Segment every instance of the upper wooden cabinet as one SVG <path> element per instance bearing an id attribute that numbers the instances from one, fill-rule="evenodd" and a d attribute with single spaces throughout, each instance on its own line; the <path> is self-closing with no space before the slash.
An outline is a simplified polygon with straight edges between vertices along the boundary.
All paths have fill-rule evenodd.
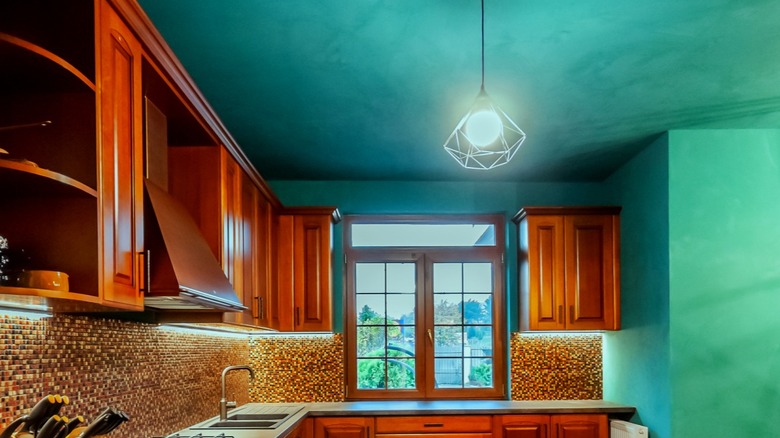
<path id="1" fill-rule="evenodd" d="M 332 226 L 342 218 L 335 207 L 300 207 L 284 209 L 277 219 L 277 287 L 273 289 L 271 300 L 271 326 L 281 331 L 332 331 L 331 297 L 332 281 Z"/>
<path id="2" fill-rule="evenodd" d="M 109 182 L 102 171 L 103 134 L 124 138 L 115 146 L 128 153 L 135 145 L 125 140 L 135 135 L 131 131 L 101 132 L 96 131 L 96 121 L 107 114 L 97 110 L 105 104 L 99 91 L 106 84 L 113 88 L 105 93 L 108 100 L 116 104 L 115 110 L 135 106 L 138 93 L 133 89 L 137 76 L 138 46 L 131 34 L 121 47 L 125 56 L 112 65 L 122 77 L 107 78 L 96 54 L 96 42 L 104 43 L 104 31 L 112 27 L 110 11 L 103 18 L 103 5 L 92 0 L 76 0 L 67 2 L 1 2 L 0 7 L 0 98 L 0 144 L 7 153 L 0 153 L 0 186 L 7 188 L 0 193 L 0 235 L 8 240 L 14 267 L 6 266 L 0 286 L 0 300 L 6 302 L 49 306 L 62 311 L 86 311 L 139 308 L 136 236 L 131 234 L 137 223 L 135 217 L 125 216 L 136 188 L 126 166 L 108 171 Z M 62 271 L 69 275 L 68 291 L 21 287 L 13 270 L 20 269 Z M 130 232 L 104 246 L 102 229 L 110 235 L 120 227 L 131 227 Z M 105 204 L 117 200 L 116 210 L 122 217 L 117 221 L 103 215 Z M 104 276 L 102 268 L 114 253 L 119 257 Z M 104 194 L 105 184 L 113 184 L 112 176 L 117 174 L 119 186 Z M 104 218 L 111 229 L 103 229 Z M 127 29 L 116 29 L 117 35 Z M 123 95 L 114 99 L 115 92 Z"/>
<path id="3" fill-rule="evenodd" d="M 0 142 L 7 154 L 0 151 L 0 186 L 14 188 L 0 192 L 0 236 L 7 240 L 14 265 L 3 264 L 0 274 L 0 305 L 46 305 L 57 311 L 143 311 L 145 294 L 150 308 L 176 322 L 225 322 L 292 330 L 331 330 L 331 228 L 334 209 L 284 209 L 206 101 L 135 0 L 72 0 L 61 2 L 31 0 L 0 3 Z M 175 213 L 192 216 L 197 227 L 247 310 L 223 314 L 218 311 L 241 307 L 215 300 L 191 306 L 180 301 L 167 307 L 169 281 L 178 270 L 166 257 L 173 254 L 158 223 L 161 214 L 144 191 L 145 179 L 162 190 L 166 202 L 185 206 Z M 69 274 L 69 291 L 21 287 L 14 273 L 20 269 L 61 271 Z M 164 265 L 173 268 L 170 273 L 159 267 Z M 205 295 L 216 290 L 204 288 Z"/>
<path id="4" fill-rule="evenodd" d="M 620 326 L 619 231 L 619 207 L 525 207 L 514 218 L 519 227 L 520 301 L 520 328 L 525 331 L 594 330 L 618 330 Z"/>
<path id="5" fill-rule="evenodd" d="M 100 90 L 98 111 L 100 116 L 100 180 L 99 191 L 103 293 L 104 300 L 121 307 L 126 306 L 137 309 L 143 309 L 142 281 L 143 253 L 143 114 L 141 81 L 142 51 L 140 43 L 113 8 L 104 2 L 100 2 L 100 42 L 98 80 Z"/>

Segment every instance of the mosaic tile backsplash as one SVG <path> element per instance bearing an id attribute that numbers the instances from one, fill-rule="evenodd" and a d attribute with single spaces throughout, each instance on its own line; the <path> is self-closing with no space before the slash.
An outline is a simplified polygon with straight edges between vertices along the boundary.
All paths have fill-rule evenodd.
<path id="1" fill-rule="evenodd" d="M 323 402 L 344 400 L 344 386 L 343 339 L 340 334 L 323 337 L 261 337 L 250 339 L 250 350 L 251 364 L 258 376 L 250 391 L 252 400 L 258 402 Z M 512 400 L 602 399 L 602 334 L 554 334 L 530 335 L 514 333 L 511 339 Z"/>
<path id="2" fill-rule="evenodd" d="M 134 438 L 162 436 L 217 415 L 220 396 L 220 375 L 224 366 L 247 363 L 250 357 L 247 338 L 228 338 L 163 330 L 154 325 L 83 316 L 57 316 L 40 320 L 0 313 L 0 430 L 17 417 L 25 413 L 41 398 L 49 394 L 67 395 L 72 403 L 62 409 L 61 414 L 72 418 L 81 413 L 88 421 L 109 405 L 128 413 L 131 419 L 110 434 L 115 438 Z M 249 401 L 247 372 L 230 373 L 228 380 L 228 396 L 242 404 Z"/>
<path id="3" fill-rule="evenodd" d="M 344 397 L 344 384 L 343 338 L 341 334 L 328 335 L 296 336 L 292 337 L 262 336 L 250 338 L 250 362 L 255 372 L 256 378 L 250 390 L 251 399 L 256 402 L 325 402 L 342 401 Z"/>
<path id="4" fill-rule="evenodd" d="M 510 345 L 512 386 L 512 400 L 559 400 L 563 399 L 582 400 L 602 400 L 603 377 L 602 356 L 602 334 L 526 334 L 512 333 Z"/>
<path id="5" fill-rule="evenodd" d="M 344 400 L 344 344 L 342 335 L 227 337 L 163 330 L 154 325 L 93 317 L 60 315 L 49 318 L 38 319 L 0 314 L 0 429 L 17 417 L 24 414 L 41 398 L 49 394 L 67 395 L 72 403 L 62 409 L 62 414 L 71 417 L 80 414 L 91 420 L 107 405 L 128 412 L 132 420 L 111 433 L 114 438 L 160 437 L 218 414 L 220 375 L 224 366 L 248 363 L 255 369 L 256 379 L 250 382 L 246 372 L 230 373 L 228 379 L 228 398 L 242 404 L 249 402 L 324 402 Z M 597 399 L 602 398 L 602 335 L 530 335 L 514 333 L 511 338 L 512 399 L 516 400 Z"/>

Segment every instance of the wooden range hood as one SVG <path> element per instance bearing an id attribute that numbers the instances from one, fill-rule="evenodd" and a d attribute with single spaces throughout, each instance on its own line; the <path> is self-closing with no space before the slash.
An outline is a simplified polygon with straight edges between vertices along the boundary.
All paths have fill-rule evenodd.
<path id="1" fill-rule="evenodd" d="M 164 190 L 147 178 L 145 184 L 146 194 L 145 243 L 147 251 L 147 267 L 148 277 L 145 295 L 145 307 L 161 310 L 216 312 L 233 312 L 246 310 L 221 268 L 196 224 L 183 205 Z"/>

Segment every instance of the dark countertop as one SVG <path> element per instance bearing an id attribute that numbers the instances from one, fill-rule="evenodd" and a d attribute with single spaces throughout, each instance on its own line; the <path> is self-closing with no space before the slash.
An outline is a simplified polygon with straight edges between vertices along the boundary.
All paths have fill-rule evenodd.
<path id="1" fill-rule="evenodd" d="M 635 411 L 634 407 L 598 400 L 529 401 L 483 400 L 438 400 L 436 401 L 368 401 L 325 403 L 313 403 L 307 405 L 309 416 L 375 416 L 398 415 L 444 415 L 493 414 L 562 414 L 585 413 L 604 413 L 630 417 Z"/>
<path id="2" fill-rule="evenodd" d="M 232 415 L 259 409 L 272 409 L 277 406 L 299 405 L 303 408 L 286 420 L 277 429 L 247 430 L 222 429 L 209 431 L 214 433 L 221 432 L 236 438 L 284 438 L 308 417 L 347 416 L 458 415 L 540 414 L 607 414 L 611 417 L 627 420 L 637 411 L 634 407 L 598 400 L 527 401 L 483 400 L 440 400 L 436 401 L 368 401 L 300 404 L 279 404 L 249 403 L 229 412 Z M 216 420 L 214 417 L 168 437 L 191 437 L 206 431 L 203 427 Z"/>

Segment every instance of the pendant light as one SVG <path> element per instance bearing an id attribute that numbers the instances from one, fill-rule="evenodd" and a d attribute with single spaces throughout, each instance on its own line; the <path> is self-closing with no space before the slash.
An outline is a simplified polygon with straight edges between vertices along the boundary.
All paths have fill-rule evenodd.
<path id="1" fill-rule="evenodd" d="M 470 109 L 460 121 L 444 145 L 445 150 L 465 168 L 487 170 L 506 164 L 511 160 L 527 136 L 500 108 L 493 103 L 485 90 L 484 82 L 484 0 L 481 0 L 481 16 L 482 20 L 481 35 L 481 58 L 482 78 L 481 87 L 474 103 Z"/>

